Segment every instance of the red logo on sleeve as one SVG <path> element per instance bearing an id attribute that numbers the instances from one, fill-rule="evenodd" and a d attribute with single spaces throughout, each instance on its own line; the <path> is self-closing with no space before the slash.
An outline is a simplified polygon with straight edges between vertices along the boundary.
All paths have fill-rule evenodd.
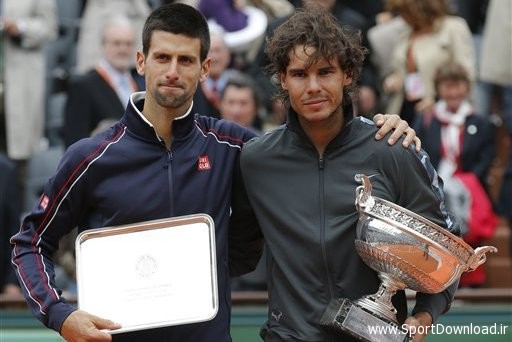
<path id="1" fill-rule="evenodd" d="M 47 195 L 43 194 L 40 201 L 39 206 L 43 211 L 46 210 L 47 207 L 49 203 L 49 197 Z"/>
<path id="2" fill-rule="evenodd" d="M 198 161 L 198 169 L 199 171 L 212 169 L 211 168 L 211 164 L 210 164 L 208 156 L 207 155 L 205 156 L 199 156 Z"/>

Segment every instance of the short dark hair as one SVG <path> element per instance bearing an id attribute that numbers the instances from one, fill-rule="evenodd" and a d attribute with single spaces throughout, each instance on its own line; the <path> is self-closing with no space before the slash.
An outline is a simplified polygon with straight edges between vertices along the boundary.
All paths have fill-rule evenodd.
<path id="1" fill-rule="evenodd" d="M 200 39 L 200 58 L 201 62 L 206 59 L 210 46 L 210 41 L 209 28 L 206 19 L 198 10 L 191 6 L 180 3 L 172 3 L 160 6 L 153 11 L 148 17 L 145 22 L 142 34 L 142 44 L 143 52 L 146 56 L 150 47 L 151 37 L 153 32 L 158 30 L 168 32 L 175 34 L 182 34 L 188 37 Z"/>
<path id="2" fill-rule="evenodd" d="M 262 97 L 260 88 L 251 76 L 247 74 L 240 72 L 233 75 L 229 77 L 224 87 L 221 92 L 221 98 L 224 98 L 224 94 L 226 90 L 230 85 L 236 88 L 240 88 L 244 89 L 247 88 L 251 90 L 252 95 L 257 111 L 259 111 L 262 105 Z"/>
<path id="3" fill-rule="evenodd" d="M 297 9 L 294 14 L 276 29 L 272 37 L 268 38 L 265 51 L 269 58 L 270 64 L 265 68 L 277 87 L 276 97 L 289 105 L 289 95 L 282 87 L 279 81 L 279 74 L 286 71 L 290 61 L 289 53 L 297 46 L 303 45 L 305 49 L 309 47 L 315 48 L 315 52 L 308 59 L 309 66 L 324 58 L 329 61 L 337 58 L 340 67 L 352 80 L 351 85 L 346 86 L 344 91 L 349 94 L 355 90 L 357 81 L 360 76 L 367 49 L 361 45 L 361 32 L 351 27 L 341 27 L 340 23 L 328 10 L 318 6 L 309 6 L 305 8 Z M 351 101 L 349 96 L 344 96 L 344 103 Z"/>

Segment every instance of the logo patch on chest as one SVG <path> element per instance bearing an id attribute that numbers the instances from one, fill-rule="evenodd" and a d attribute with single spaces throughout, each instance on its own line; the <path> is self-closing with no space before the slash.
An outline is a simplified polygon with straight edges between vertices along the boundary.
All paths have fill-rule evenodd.
<path id="1" fill-rule="evenodd" d="M 198 170 L 200 171 L 207 170 L 211 169 L 211 165 L 209 159 L 207 155 L 203 156 L 199 156 L 198 161 Z"/>

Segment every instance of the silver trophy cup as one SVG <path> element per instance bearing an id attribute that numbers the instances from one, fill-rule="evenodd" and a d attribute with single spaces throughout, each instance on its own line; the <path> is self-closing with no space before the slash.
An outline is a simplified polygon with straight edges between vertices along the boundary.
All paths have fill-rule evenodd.
<path id="1" fill-rule="evenodd" d="M 321 325 L 366 341 L 384 342 L 391 341 L 407 341 L 410 337 L 399 327 L 396 315 L 396 310 L 390 300 L 397 291 L 407 288 L 421 293 L 439 293 L 455 282 L 463 272 L 472 271 L 485 262 L 487 252 L 498 252 L 494 246 L 485 246 L 474 249 L 458 237 L 432 222 L 398 205 L 371 195 L 372 185 L 367 175 L 359 174 L 355 177 L 363 184 L 356 189 L 356 205 L 359 215 L 356 233 L 355 247 L 359 255 L 367 265 L 377 272 L 382 283 L 376 293 L 354 300 L 343 298 L 332 300 L 321 319 Z M 378 326 L 385 328 L 380 330 L 383 334 L 373 334 L 369 328 Z"/>

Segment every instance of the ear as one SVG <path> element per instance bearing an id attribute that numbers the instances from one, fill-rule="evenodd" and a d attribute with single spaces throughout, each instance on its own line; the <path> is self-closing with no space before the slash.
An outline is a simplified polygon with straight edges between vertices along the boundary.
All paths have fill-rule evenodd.
<path id="1" fill-rule="evenodd" d="M 351 84 L 353 79 L 351 78 L 353 77 L 349 76 L 345 73 L 343 79 L 343 86 L 347 86 Z"/>
<path id="2" fill-rule="evenodd" d="M 281 86 L 284 90 L 289 90 L 287 89 L 286 80 L 286 74 L 284 72 L 280 72 L 279 76 L 280 80 Z"/>
<path id="3" fill-rule="evenodd" d="M 202 63 L 201 68 L 199 80 L 199 82 L 203 82 L 208 78 L 210 70 L 211 64 L 211 58 L 209 57 L 207 57 L 205 61 Z"/>
<path id="4" fill-rule="evenodd" d="M 145 70 L 145 57 L 141 50 L 137 51 L 136 60 L 136 69 L 138 74 L 142 76 L 144 76 Z"/>

